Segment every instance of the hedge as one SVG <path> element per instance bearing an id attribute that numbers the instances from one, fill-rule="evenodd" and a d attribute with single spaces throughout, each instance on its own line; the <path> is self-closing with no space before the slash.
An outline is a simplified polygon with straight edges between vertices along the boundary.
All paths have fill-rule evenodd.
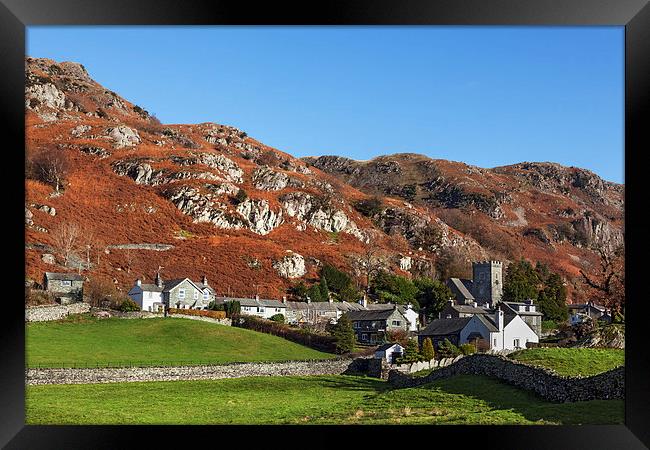
<path id="1" fill-rule="evenodd" d="M 321 351 L 332 353 L 335 351 L 335 340 L 333 336 L 312 333 L 303 329 L 297 328 L 293 328 L 286 324 L 272 321 L 254 316 L 242 315 L 237 319 L 233 319 L 232 325 L 243 328 L 274 335 L 306 346 Z"/>
<path id="2" fill-rule="evenodd" d="M 183 309 L 169 308 L 168 312 L 171 314 L 179 314 L 195 316 L 200 316 L 207 317 L 215 319 L 225 319 L 226 315 L 225 311 L 200 310 L 194 309 Z"/>

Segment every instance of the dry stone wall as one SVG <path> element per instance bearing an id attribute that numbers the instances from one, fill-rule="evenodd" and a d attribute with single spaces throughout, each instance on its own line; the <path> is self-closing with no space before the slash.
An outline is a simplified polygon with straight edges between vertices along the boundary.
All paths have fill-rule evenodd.
<path id="1" fill-rule="evenodd" d="M 497 355 L 476 354 L 464 357 L 451 365 L 434 370 L 431 374 L 425 377 L 412 377 L 395 370 L 389 371 L 388 380 L 395 387 L 414 387 L 437 380 L 463 374 L 481 375 L 497 378 L 509 384 L 534 392 L 546 400 L 554 402 L 570 402 L 603 399 L 624 399 L 624 367 L 616 368 L 604 373 L 589 377 L 563 377 L 548 369 L 535 367 Z"/>
<path id="2" fill-rule="evenodd" d="M 54 384 L 74 384 L 97 383 L 194 380 L 208 380 L 257 376 L 304 376 L 358 373 L 360 363 L 350 358 L 337 358 L 328 360 L 297 361 L 262 363 L 238 363 L 223 365 L 167 367 L 115 368 L 53 369 L 26 369 L 26 384 L 31 385 Z"/>
<path id="3" fill-rule="evenodd" d="M 231 326 L 231 319 L 229 318 L 220 319 L 210 318 L 212 317 L 197 316 L 174 313 L 169 315 L 169 317 L 176 318 L 182 318 L 194 320 L 202 321 L 224 325 Z"/>
<path id="4" fill-rule="evenodd" d="M 25 322 L 34 322 L 60 320 L 71 314 L 75 314 L 86 313 L 90 311 L 90 304 L 80 302 L 67 305 L 50 305 L 30 307 L 25 308 Z"/>

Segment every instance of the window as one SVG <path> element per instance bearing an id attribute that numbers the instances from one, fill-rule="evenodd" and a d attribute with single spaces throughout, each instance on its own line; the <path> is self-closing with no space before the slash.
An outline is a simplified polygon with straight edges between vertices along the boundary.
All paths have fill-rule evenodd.
<path id="1" fill-rule="evenodd" d="M 363 341 L 367 340 L 367 333 L 366 335 L 365 333 L 361 335 L 361 340 Z"/>
<path id="2" fill-rule="evenodd" d="M 359 327 L 360 329 L 360 323 L 358 322 L 354 322 L 353 325 L 353 327 L 358 329 Z"/>
<path id="3" fill-rule="evenodd" d="M 203 298 L 204 300 L 208 300 L 209 296 L 209 292 L 207 290 L 203 292 Z"/>
<path id="4" fill-rule="evenodd" d="M 179 289 L 178 294 L 178 298 L 183 299 L 185 298 L 185 289 Z"/>
<path id="5" fill-rule="evenodd" d="M 262 307 L 258 307 L 257 310 L 259 312 L 265 312 L 265 309 Z"/>
<path id="6" fill-rule="evenodd" d="M 148 298 L 153 298 L 153 292 L 148 292 Z"/>
<path id="7" fill-rule="evenodd" d="M 518 339 L 514 339 L 514 347 L 516 348 L 520 348 L 520 340 Z"/>
<path id="8" fill-rule="evenodd" d="M 199 292 L 195 290 L 193 293 L 193 297 L 195 300 L 198 299 L 199 295 Z"/>
<path id="9" fill-rule="evenodd" d="M 62 280 L 61 282 L 61 286 L 71 286 L 72 284 L 72 282 L 68 280 Z"/>
<path id="10" fill-rule="evenodd" d="M 397 320 L 393 320 L 392 323 L 393 326 L 401 326 L 401 321 Z"/>
<path id="11" fill-rule="evenodd" d="M 493 345 L 495 348 L 497 345 L 497 340 L 495 337 Z"/>

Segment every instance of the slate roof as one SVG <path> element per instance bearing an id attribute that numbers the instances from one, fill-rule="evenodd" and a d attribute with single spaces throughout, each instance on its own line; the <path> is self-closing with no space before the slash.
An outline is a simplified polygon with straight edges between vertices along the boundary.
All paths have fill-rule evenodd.
<path id="1" fill-rule="evenodd" d="M 152 292 L 162 292 L 163 290 L 163 288 L 158 286 L 154 284 L 141 284 L 140 288 L 141 287 L 143 291 Z"/>
<path id="2" fill-rule="evenodd" d="M 83 281 L 84 277 L 78 274 L 74 273 L 59 273 L 45 272 L 45 277 L 49 280 L 76 281 Z"/>
<path id="3" fill-rule="evenodd" d="M 481 315 L 488 314 L 487 310 L 483 308 L 477 307 L 475 307 L 471 305 L 451 305 L 453 309 L 460 313 L 471 314 L 477 314 Z"/>
<path id="4" fill-rule="evenodd" d="M 474 297 L 467 288 L 464 282 L 465 281 L 458 278 L 450 278 L 448 281 L 456 287 L 466 300 L 467 299 L 474 300 Z"/>
<path id="5" fill-rule="evenodd" d="M 431 321 L 424 330 L 420 331 L 418 335 L 428 336 L 443 335 L 448 335 L 458 333 L 463 329 L 472 318 L 473 317 L 463 317 L 461 318 L 439 319 Z"/>
<path id="6" fill-rule="evenodd" d="M 544 315 L 540 312 L 536 311 L 520 311 L 512 307 L 511 305 L 528 305 L 528 304 L 521 302 L 503 302 L 503 303 L 506 308 L 519 315 L 537 316 L 541 316 Z M 506 315 L 507 313 L 508 315 L 508 311 L 504 311 Z"/>
<path id="7" fill-rule="evenodd" d="M 382 310 L 366 310 L 352 311 L 348 312 L 348 316 L 351 321 L 378 320 L 386 320 L 393 313 L 394 309 L 386 309 Z"/>
<path id="8" fill-rule="evenodd" d="M 282 301 L 271 299 L 266 299 L 244 298 L 236 298 L 228 297 L 226 298 L 221 298 L 217 299 L 217 303 L 223 303 L 227 301 L 238 301 L 241 306 L 245 306 L 250 307 L 254 306 L 259 307 L 265 307 L 286 308 L 286 305 L 281 302 Z"/>
<path id="9" fill-rule="evenodd" d="M 376 304 L 368 304 L 366 309 L 369 310 L 393 310 L 396 306 L 398 311 L 404 315 L 407 311 L 408 310 L 406 306 L 404 305 L 397 305 L 390 303 L 383 304 L 379 303 L 374 303 Z M 410 309 L 414 312 L 416 310 Z"/>

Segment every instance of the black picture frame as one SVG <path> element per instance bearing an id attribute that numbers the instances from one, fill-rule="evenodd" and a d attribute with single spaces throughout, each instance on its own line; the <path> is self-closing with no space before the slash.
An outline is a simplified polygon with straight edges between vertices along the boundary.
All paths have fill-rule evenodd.
<path id="1" fill-rule="evenodd" d="M 130 448 L 144 437 L 147 447 L 178 445 L 186 446 L 199 439 L 206 439 L 214 445 L 223 444 L 229 436 L 236 439 L 228 445 L 250 445 L 250 439 L 256 437 L 270 444 L 303 447 L 321 443 L 327 445 L 353 444 L 353 439 L 367 445 L 423 446 L 444 445 L 458 447 L 513 449 L 569 448 L 574 449 L 633 449 L 650 447 L 650 358 L 644 332 L 649 316 L 643 306 L 641 263 L 646 254 L 647 242 L 641 220 L 644 180 L 643 154 L 649 147 L 647 117 L 650 89 L 650 7 L 647 0 L 455 0 L 436 1 L 418 0 L 387 1 L 379 0 L 333 1 L 285 5 L 275 2 L 255 4 L 244 1 L 231 1 L 117 0 L 94 2 L 70 0 L 0 0 L 0 54 L 2 61 L 0 97 L 4 176 L 16 183 L 17 194 L 5 188 L 4 207 L 11 210 L 4 221 L 23 235 L 24 180 L 18 166 L 24 150 L 24 80 L 25 27 L 32 25 L 159 25 L 183 24 L 292 25 L 561 25 L 616 25 L 625 27 L 625 217 L 627 324 L 625 426 L 452 426 L 395 428 L 383 427 L 328 427 L 306 426 L 294 428 L 261 426 L 249 433 L 248 427 L 198 426 L 194 427 L 148 426 L 24 426 L 25 365 L 24 356 L 24 304 L 18 299 L 23 295 L 24 245 L 7 230 L 3 240 L 12 295 L 5 295 L 2 312 L 7 321 L 2 329 L 0 385 L 1 399 L 0 444 L 12 449 L 35 448 Z"/>

